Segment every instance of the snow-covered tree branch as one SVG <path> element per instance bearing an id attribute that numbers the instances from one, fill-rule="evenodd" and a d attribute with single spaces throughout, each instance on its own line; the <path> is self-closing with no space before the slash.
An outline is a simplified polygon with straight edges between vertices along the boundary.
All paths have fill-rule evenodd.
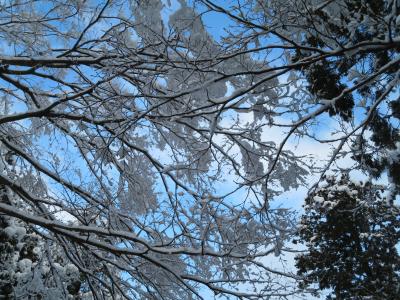
<path id="1" fill-rule="evenodd" d="M 0 5 L 0 139 L 1 237 L 8 244 L 0 275 L 1 294 L 23 299 L 25 292 L 48 299 L 75 297 L 80 299 L 208 299 L 213 296 L 246 299 L 282 299 L 299 292 L 297 283 L 302 277 L 271 263 L 270 258 L 295 250 L 285 245 L 297 232 L 295 211 L 274 205 L 275 199 L 300 186 L 310 188 L 309 175 L 320 177 L 331 171 L 349 172 L 354 166 L 339 166 L 337 162 L 345 158 L 374 178 L 388 174 L 391 204 L 399 191 L 399 105 L 397 100 L 400 38 L 397 1 L 285 1 L 279 0 L 207 1 L 116 0 L 102 1 L 6 1 Z M 331 145 L 332 151 L 325 161 L 314 161 L 307 151 L 297 152 L 296 145 L 308 140 Z M 221 18 L 223 33 L 209 26 L 210 18 Z M 330 137 L 320 135 L 317 127 L 330 121 Z M 6 273 L 7 265 L 18 271 Z"/>

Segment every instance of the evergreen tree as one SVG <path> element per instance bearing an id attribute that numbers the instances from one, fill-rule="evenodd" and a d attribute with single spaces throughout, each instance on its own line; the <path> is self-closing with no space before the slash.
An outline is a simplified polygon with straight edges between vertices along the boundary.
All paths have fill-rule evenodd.
<path id="1" fill-rule="evenodd" d="M 328 299 L 397 299 L 400 292 L 400 258 L 396 249 L 399 240 L 400 220 L 398 208 L 391 204 L 382 196 L 383 190 L 378 186 L 368 183 L 357 183 L 349 181 L 348 176 L 343 176 L 340 180 L 330 177 L 326 179 L 326 184 L 318 189 L 306 199 L 305 208 L 305 213 L 302 218 L 298 237 L 307 244 L 308 252 L 297 257 L 298 274 L 305 277 L 300 284 L 303 289 L 317 283 L 320 290 L 329 289 Z"/>
<path id="2" fill-rule="evenodd" d="M 28 224 L 14 217 L 5 215 L 0 215 L 0 299 L 39 299 L 43 300 L 62 299 L 84 299 L 81 287 L 83 279 L 77 267 L 68 259 L 57 241 L 55 236 L 50 236 L 44 231 L 38 228 Z M 7 186 L 0 184 L 0 203 L 13 206 L 24 210 L 28 213 L 32 213 L 32 210 L 27 207 L 20 197 L 11 191 Z M 15 166 L 15 162 L 12 152 L 7 152 L 3 167 L 3 173 L 8 167 L 10 174 Z"/>
<path id="3" fill-rule="evenodd" d="M 315 9 L 314 12 L 303 16 L 301 26 L 305 29 L 301 41 L 302 46 L 323 51 L 330 50 L 337 53 L 333 55 L 328 55 L 314 64 L 307 64 L 299 68 L 303 73 L 308 83 L 308 89 L 318 100 L 333 101 L 328 111 L 330 115 L 338 115 L 347 122 L 353 121 L 355 105 L 365 106 L 366 123 L 362 126 L 362 130 L 353 141 L 353 157 L 366 172 L 378 179 L 383 173 L 387 173 L 392 183 L 393 196 L 400 191 L 400 133 L 398 127 L 400 116 L 400 99 L 390 93 L 394 91 L 398 78 L 398 61 L 400 45 L 397 37 L 400 29 L 400 19 L 398 15 L 400 5 L 397 1 L 383 0 L 342 0 L 328 2 L 320 8 Z M 292 58 L 293 62 L 309 59 L 315 54 L 310 51 L 297 48 Z M 365 78 L 370 78 L 364 83 Z M 371 137 L 366 133 L 371 132 Z"/>

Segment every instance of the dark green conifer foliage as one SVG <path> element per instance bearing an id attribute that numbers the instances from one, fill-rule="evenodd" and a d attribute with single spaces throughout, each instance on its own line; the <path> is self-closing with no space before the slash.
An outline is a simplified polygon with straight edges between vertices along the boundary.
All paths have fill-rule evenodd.
<path id="1" fill-rule="evenodd" d="M 330 290 L 327 299 L 398 299 L 400 292 L 400 258 L 396 249 L 399 238 L 400 224 L 399 210 L 383 197 L 381 188 L 370 183 L 360 184 L 350 182 L 348 176 L 343 176 L 339 181 L 332 177 L 327 179 L 325 186 L 320 188 L 306 199 L 305 208 L 305 213 L 302 218 L 299 233 L 299 239 L 307 244 L 308 252 L 296 258 L 297 272 L 305 278 L 300 284 L 303 289 L 317 283 L 319 290 Z"/>
<path id="2" fill-rule="evenodd" d="M 304 31 L 303 46 L 316 48 L 324 50 L 328 49 L 339 51 L 337 55 L 328 57 L 318 62 L 304 66 L 301 69 L 308 83 L 308 90 L 316 97 L 317 101 L 338 99 L 328 110 L 330 116 L 338 115 L 347 122 L 351 122 L 354 117 L 355 98 L 365 100 L 368 104 L 365 111 L 366 115 L 378 101 L 382 102 L 387 101 L 388 108 L 384 105 L 372 113 L 365 128 L 373 133 L 371 139 L 363 129 L 363 134 L 354 146 L 355 151 L 353 157 L 365 171 L 378 178 L 386 171 L 394 185 L 396 194 L 400 192 L 400 172 L 399 155 L 390 159 L 383 158 L 382 152 L 397 149 L 397 144 L 400 140 L 399 124 L 400 120 L 400 99 L 391 100 L 393 94 L 384 95 L 381 100 L 382 93 L 387 89 L 386 83 L 394 79 L 400 65 L 394 64 L 388 68 L 375 80 L 363 85 L 355 92 L 346 93 L 346 88 L 356 85 L 360 80 L 350 83 L 347 76 L 356 65 L 361 74 L 368 76 L 380 72 L 381 68 L 398 57 L 400 48 L 400 44 L 394 37 L 391 43 L 381 45 L 377 42 L 376 47 L 371 47 L 363 50 L 362 43 L 386 40 L 399 34 L 400 26 L 385 17 L 393 13 L 394 6 L 393 1 L 377 0 L 346 0 L 340 2 L 344 12 L 352 12 L 352 14 L 340 13 L 340 23 L 336 17 L 332 17 L 323 10 L 318 10 L 306 16 L 308 25 Z M 368 27 L 362 22 L 357 26 L 346 26 L 356 14 L 360 20 L 369 19 L 383 25 L 379 28 L 372 26 Z M 310 51 L 297 49 L 292 58 L 294 62 L 310 58 Z M 358 50 L 353 53 L 347 50 L 353 47 Z M 397 11 L 400 11 L 400 7 L 396 7 Z"/>

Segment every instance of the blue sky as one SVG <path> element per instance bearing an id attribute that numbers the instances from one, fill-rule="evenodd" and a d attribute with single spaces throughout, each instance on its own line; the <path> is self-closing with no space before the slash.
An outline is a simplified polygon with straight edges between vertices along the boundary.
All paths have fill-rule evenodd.
<path id="1" fill-rule="evenodd" d="M 285 149 L 289 149 L 297 155 L 303 155 L 308 154 L 313 155 L 316 160 L 323 160 L 327 158 L 331 152 L 331 144 L 321 144 L 309 138 L 298 139 L 297 137 L 292 137 L 288 142 Z M 301 212 L 301 206 L 308 190 L 304 186 L 296 190 L 293 189 L 284 193 L 275 200 L 271 205 L 272 208 L 288 208 L 295 209 Z M 218 41 L 225 33 L 224 28 L 228 27 L 232 22 L 228 18 L 217 13 L 213 12 L 204 14 L 202 19 L 210 34 Z M 72 182 L 78 184 L 82 184 L 75 173 L 68 174 L 68 167 L 74 166 L 77 169 L 82 169 L 84 179 L 89 173 L 84 174 L 86 169 L 83 165 L 83 161 L 78 159 L 79 153 L 72 147 L 68 149 L 69 157 L 59 157 L 60 161 L 65 167 L 66 177 Z M 338 124 L 335 119 L 330 117 L 326 114 L 318 118 L 319 123 L 312 128 L 312 132 L 321 137 L 328 138 L 332 138 L 331 133 L 334 128 L 338 128 Z M 264 140 L 271 140 L 278 143 L 282 140 L 283 132 L 280 128 L 270 128 L 266 127 L 262 134 Z M 59 137 L 56 133 L 52 148 L 46 148 L 52 152 L 60 153 L 67 147 L 69 147 L 67 139 Z M 222 195 L 235 187 L 229 183 L 237 179 L 233 176 L 231 177 L 227 174 L 227 181 L 214 188 Z M 179 2 L 175 0 L 171 0 L 171 7 L 168 3 L 169 1 L 165 0 L 166 5 L 163 11 L 164 20 L 166 20 L 170 14 L 174 13 L 179 6 Z M 252 113 L 245 113 L 240 116 L 242 123 L 251 123 L 255 121 Z M 168 152 L 156 152 L 159 150 L 154 150 L 154 155 L 159 157 L 164 164 L 168 164 Z M 242 199 L 247 195 L 244 189 L 230 196 L 232 203 L 237 199 Z M 293 268 L 293 255 L 289 254 L 285 256 L 288 268 Z M 50 142 L 46 136 L 42 135 L 40 143 L 44 148 L 49 146 Z M 280 263 L 278 258 L 273 258 L 267 263 L 276 266 Z M 347 158 L 337 162 L 340 164 L 347 165 L 353 163 Z M 25 105 L 12 107 L 14 111 L 26 110 Z M 309 183 L 312 184 L 318 177 L 312 174 L 309 178 Z M 271 55 L 278 57 L 281 53 L 277 50 L 273 50 Z M 12 54 L 14 49 L 5 47 L 4 51 Z M 362 112 L 356 112 L 356 119 L 362 118 Z M 290 115 L 285 119 L 280 120 L 283 122 L 290 122 Z M 285 76 L 281 76 L 280 80 L 285 81 Z M 115 170 L 111 170 L 110 174 L 116 174 Z M 59 187 L 55 186 L 53 191 L 56 192 Z M 222 4 L 226 4 L 226 1 L 218 1 Z M 354 174 L 361 178 L 361 174 Z M 43 161 L 47 158 L 43 155 Z"/>

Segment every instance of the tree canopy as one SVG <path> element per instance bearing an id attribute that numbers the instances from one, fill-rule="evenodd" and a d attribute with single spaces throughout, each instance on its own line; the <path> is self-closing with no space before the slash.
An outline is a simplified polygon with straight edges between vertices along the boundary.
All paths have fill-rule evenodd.
<path id="1" fill-rule="evenodd" d="M 289 243 L 299 232 L 296 214 L 290 203 L 280 206 L 277 201 L 299 187 L 307 188 L 312 196 L 321 193 L 320 183 L 326 174 L 343 175 L 356 170 L 373 180 L 384 181 L 386 193 L 377 214 L 374 205 L 360 208 L 356 223 L 343 228 L 343 234 L 365 223 L 368 216 L 376 216 L 376 224 L 386 225 L 384 210 L 395 212 L 400 185 L 399 84 L 399 1 L 318 0 L 241 0 L 229 1 L 95 0 L 91 1 L 7 0 L 0 3 L 0 191 L 0 237 L 1 241 L 0 290 L 5 297 L 23 299 L 27 294 L 45 299 L 63 298 L 90 299 L 206 299 L 213 297 L 248 299 L 282 299 L 308 291 L 300 284 L 307 276 L 272 263 L 285 254 L 301 251 Z M 332 148 L 323 160 L 317 160 L 301 147 L 310 142 Z M 374 185 L 355 188 L 365 195 L 360 198 L 375 201 L 370 192 Z M 312 219 L 309 229 L 299 228 L 307 245 L 308 235 L 320 221 Z M 351 196 L 335 199 L 346 208 L 356 205 Z M 392 252 L 399 236 L 394 234 L 387 241 Z M 360 260 L 381 262 L 360 252 Z M 321 288 L 338 286 L 334 282 L 322 283 Z M 299 273 L 313 272 L 310 265 Z M 398 278 L 398 262 L 392 277 Z M 341 218 L 334 217 L 331 226 Z"/>
<path id="2" fill-rule="evenodd" d="M 299 240 L 307 242 L 309 252 L 297 257 L 297 266 L 300 274 L 304 274 L 305 278 L 300 284 L 306 286 L 316 282 L 320 289 L 333 289 L 327 299 L 359 299 L 370 296 L 374 299 L 396 299 L 400 292 L 400 259 L 396 247 L 399 241 L 400 227 L 400 216 L 398 208 L 390 204 L 382 195 L 383 191 L 381 187 L 368 183 L 349 182 L 348 176 L 344 176 L 338 180 L 334 178 L 327 178 L 326 183 L 305 200 L 305 213 L 301 220 L 301 225 L 299 233 Z"/>

